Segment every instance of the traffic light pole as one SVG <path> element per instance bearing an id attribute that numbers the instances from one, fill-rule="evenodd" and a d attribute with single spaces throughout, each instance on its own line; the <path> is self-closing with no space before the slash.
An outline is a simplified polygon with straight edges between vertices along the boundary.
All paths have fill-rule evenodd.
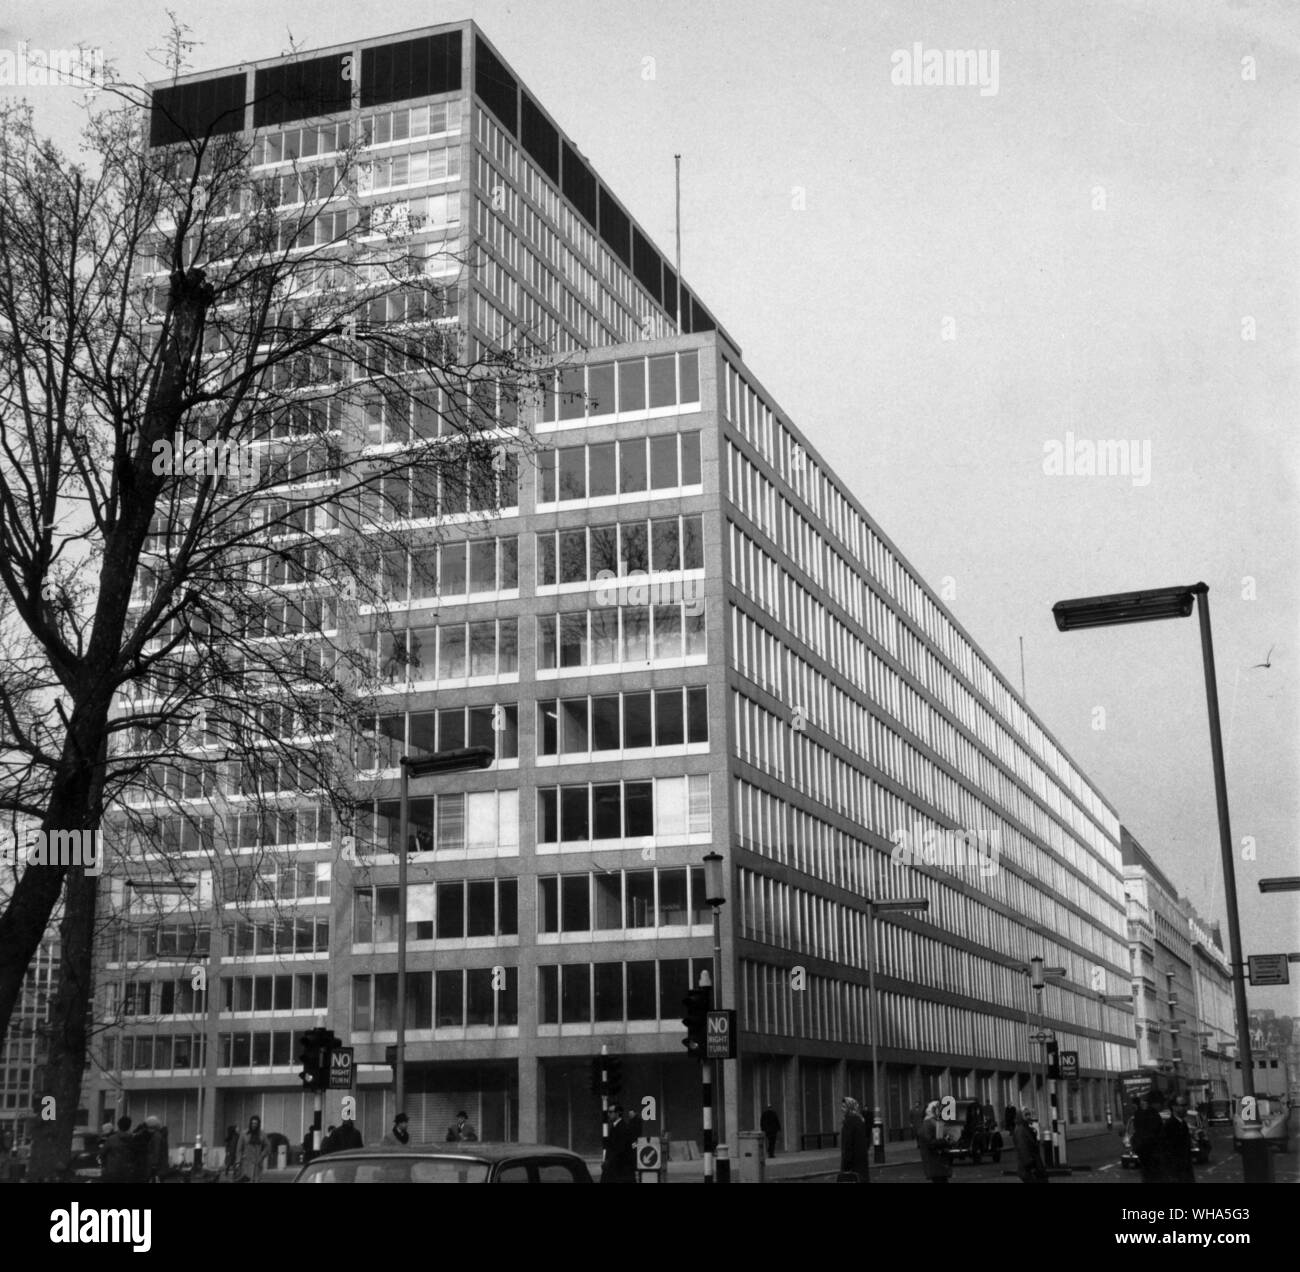
<path id="1" fill-rule="evenodd" d="M 715 1182 L 715 1160 L 716 1138 L 713 1122 L 713 1061 L 705 1059 L 701 1065 L 702 1085 L 702 1128 L 704 1175 L 704 1182 L 710 1184 Z"/>
<path id="2" fill-rule="evenodd" d="M 607 1044 L 602 1044 L 600 1062 L 600 1086 L 602 1117 L 602 1152 L 601 1156 L 602 1168 L 608 1168 L 609 1116 L 609 1089 L 607 1063 L 608 1048 Z"/>

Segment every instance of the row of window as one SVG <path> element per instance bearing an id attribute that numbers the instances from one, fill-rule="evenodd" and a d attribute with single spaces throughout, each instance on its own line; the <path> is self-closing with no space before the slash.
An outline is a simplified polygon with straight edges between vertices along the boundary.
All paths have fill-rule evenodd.
<path id="1" fill-rule="evenodd" d="M 578 934 L 706 925 L 710 922 L 710 909 L 705 897 L 703 869 L 681 867 L 539 876 L 537 924 L 538 933 Z"/>
<path id="2" fill-rule="evenodd" d="M 111 989 L 118 996 L 116 1006 L 121 1015 L 142 1017 L 157 1016 L 190 1015 L 204 1010 L 204 996 L 201 990 L 196 990 L 190 978 L 178 980 L 154 980 L 128 981 Z"/>
<path id="3" fill-rule="evenodd" d="M 494 428 L 511 429 L 516 425 L 521 387 L 501 378 L 485 376 L 472 379 L 468 392 L 459 387 L 421 385 L 417 395 L 371 399 L 362 404 L 361 412 L 365 441 L 368 446 L 405 445 L 413 441 L 447 437 L 461 438 Z"/>
<path id="4" fill-rule="evenodd" d="M 254 138 L 250 165 L 255 167 L 329 154 L 344 150 L 350 145 L 351 126 L 348 121 L 317 126 L 299 127 L 263 133 Z"/>
<path id="5" fill-rule="evenodd" d="M 518 881 L 513 878 L 488 879 L 409 884 L 408 888 L 407 931 L 408 940 L 451 940 L 513 936 L 518 934 Z M 399 890 L 394 887 L 369 887 L 354 891 L 353 939 L 356 944 L 389 943 L 398 940 Z"/>
<path id="6" fill-rule="evenodd" d="M 328 973 L 308 973 L 268 976 L 224 976 L 219 979 L 219 1011 L 239 1013 L 278 1011 L 308 1012 L 326 1010 L 328 1006 Z"/>
<path id="7" fill-rule="evenodd" d="M 481 677 L 497 678 L 518 673 L 518 620 L 513 618 L 446 625 L 413 626 L 401 631 L 376 633 L 380 678 L 391 683 L 404 682 L 444 681 Z"/>
<path id="8" fill-rule="evenodd" d="M 648 411 L 660 411 L 695 405 L 700 402 L 698 352 L 691 350 L 681 352 L 560 368 L 545 384 L 541 420 L 545 424 L 589 421 L 603 417 L 622 416 Z"/>
<path id="9" fill-rule="evenodd" d="M 685 994 L 697 984 L 701 970 L 712 970 L 709 959 L 665 959 L 598 963 L 570 963 L 538 966 L 538 1024 L 543 1026 L 642 1021 L 670 1022 L 675 1026 L 683 1015 Z"/>
<path id="10" fill-rule="evenodd" d="M 708 708 L 706 687 L 684 687 L 650 693 L 620 694 L 538 701 L 538 755 L 543 756 L 584 756 L 591 753 L 708 743 Z"/>
<path id="11" fill-rule="evenodd" d="M 409 551 L 400 549 L 369 550 L 362 568 L 373 579 L 380 594 L 390 603 L 438 599 L 451 600 L 481 594 L 515 590 L 519 587 L 517 536 L 501 536 L 434 545 Z"/>
<path id="12" fill-rule="evenodd" d="M 107 1035 L 100 1041 L 103 1068 L 109 1075 L 122 1071 L 148 1071 L 156 1073 L 202 1070 L 204 1066 L 204 1039 L 201 1033 L 183 1034 L 137 1034 Z M 285 1055 L 290 1054 L 293 1034 L 285 1033 L 282 1037 L 286 1040 Z"/>
<path id="13" fill-rule="evenodd" d="M 704 658 L 707 653 L 705 601 L 695 598 L 687 601 L 652 605 L 624 605 L 538 617 L 538 671 L 592 667 L 640 667 L 651 661 Z"/>
<path id="14" fill-rule="evenodd" d="M 541 452 L 538 457 L 539 477 L 538 504 L 657 491 L 674 491 L 701 484 L 700 433 L 695 431 L 558 448 Z"/>
<path id="15" fill-rule="evenodd" d="M 419 185 L 456 178 L 460 175 L 460 151 L 458 146 L 432 148 L 370 160 L 360 165 L 357 176 L 359 194 L 369 194 L 402 187 Z"/>
<path id="16" fill-rule="evenodd" d="M 329 953 L 329 918 L 324 916 L 291 918 L 271 918 L 261 921 L 239 918 L 229 922 L 223 928 L 226 957 L 260 957 L 315 954 L 324 955 Z"/>
<path id="17" fill-rule="evenodd" d="M 404 713 L 379 718 L 375 726 L 360 735 L 356 763 L 359 770 L 387 769 L 398 766 L 402 753 L 414 756 L 471 746 L 485 746 L 494 750 L 498 761 L 518 757 L 518 708 L 516 703 L 495 703 L 482 706 L 447 708 L 434 711 Z"/>
<path id="18" fill-rule="evenodd" d="M 329 900 L 333 865 L 327 861 L 313 862 L 264 860 L 224 867 L 222 871 L 222 900 L 227 905 L 257 901 L 298 901 Z"/>
<path id="19" fill-rule="evenodd" d="M 711 827 L 710 781 L 706 774 L 685 777 L 606 783 L 580 784 L 538 789 L 538 845 L 558 844 L 585 845 L 600 841 L 709 834 Z"/>
<path id="20" fill-rule="evenodd" d="M 410 850 L 437 851 L 443 859 L 518 856 L 519 846 L 519 790 L 443 794 L 409 801 Z M 397 853 L 400 842 L 400 812 L 397 800 L 388 800 L 357 813 L 355 851 L 359 853 Z"/>
<path id="21" fill-rule="evenodd" d="M 518 1025 L 518 972 L 516 967 L 499 967 L 407 972 L 406 1027 L 410 1032 L 437 1028 L 510 1027 Z M 397 977 L 395 973 L 353 976 L 352 995 L 352 1028 L 355 1033 L 384 1032 L 396 1029 Z"/>
<path id="22" fill-rule="evenodd" d="M 453 468 L 450 462 L 440 461 L 438 469 L 406 470 L 372 477 L 360 495 L 361 516 L 365 524 L 371 525 L 398 520 L 423 520 L 485 512 L 504 512 L 518 507 L 518 481 L 517 458 L 502 451 L 499 461 L 489 457 Z"/>
<path id="23" fill-rule="evenodd" d="M 700 515 L 620 522 L 538 534 L 538 583 L 541 587 L 594 581 L 646 571 L 663 572 L 703 569 L 704 542 Z"/>
<path id="24" fill-rule="evenodd" d="M 182 919 L 164 922 L 160 924 L 134 925 L 118 928 L 113 934 L 110 961 L 134 963 L 160 959 L 176 959 L 181 960 L 204 959 L 209 955 L 211 931 L 209 926 Z"/>
<path id="25" fill-rule="evenodd" d="M 170 816 L 147 819 L 139 831 L 130 832 L 126 842 L 128 854 L 160 851 L 165 856 L 178 852 L 212 852 L 218 831 L 226 836 L 229 848 L 242 849 L 279 846 L 291 847 L 330 846 L 333 820 L 328 805 L 317 807 L 287 809 L 274 812 L 229 813 L 222 817 L 199 815 L 191 817 Z"/>
<path id="26" fill-rule="evenodd" d="M 458 98 L 440 102 L 401 107 L 368 115 L 360 121 L 364 146 L 375 146 L 459 131 L 461 124 L 461 103 Z"/>

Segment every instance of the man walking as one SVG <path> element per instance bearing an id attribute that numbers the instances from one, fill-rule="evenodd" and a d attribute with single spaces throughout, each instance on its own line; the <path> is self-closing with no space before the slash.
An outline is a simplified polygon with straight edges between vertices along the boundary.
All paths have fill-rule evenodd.
<path id="1" fill-rule="evenodd" d="M 1043 1162 L 1036 1128 L 1033 1124 L 1037 1117 L 1031 1107 L 1026 1106 L 1021 1109 L 1013 1131 L 1013 1140 L 1017 1155 L 1017 1174 L 1022 1181 L 1027 1183 L 1050 1182 Z"/>
<path id="2" fill-rule="evenodd" d="M 769 1103 L 763 1112 L 760 1119 L 760 1129 L 766 1138 L 767 1155 L 770 1159 L 775 1156 L 776 1142 L 781 1129 L 781 1123 L 773 1106 Z"/>

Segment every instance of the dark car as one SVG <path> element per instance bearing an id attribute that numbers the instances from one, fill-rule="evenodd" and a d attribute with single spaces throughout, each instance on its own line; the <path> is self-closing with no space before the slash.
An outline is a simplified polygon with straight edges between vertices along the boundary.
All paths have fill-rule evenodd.
<path id="1" fill-rule="evenodd" d="M 1193 1160 L 1201 1165 L 1209 1162 L 1211 1151 L 1211 1140 L 1203 1120 L 1197 1112 L 1189 1111 L 1185 1114 L 1191 1138 Z M 1131 1142 L 1133 1127 L 1133 1118 L 1129 1118 L 1122 1140 L 1123 1148 L 1120 1160 L 1121 1167 L 1125 1169 L 1136 1169 L 1140 1165 L 1137 1155 L 1132 1149 Z"/>
<path id="2" fill-rule="evenodd" d="M 1003 1146 L 1003 1137 L 993 1113 L 992 1105 L 983 1105 L 973 1099 L 956 1099 L 952 1123 L 945 1123 L 945 1131 L 949 1126 L 960 1131 L 955 1141 L 950 1136 L 945 1151 L 951 1160 L 969 1159 L 972 1164 L 979 1164 L 986 1155 L 995 1163 L 1000 1162 Z"/>
<path id="3" fill-rule="evenodd" d="M 72 1153 L 66 1169 L 66 1175 L 70 1181 L 98 1181 L 102 1174 L 101 1156 L 105 1137 L 93 1132 L 76 1132 L 73 1137 L 72 1146 Z"/>
<path id="4" fill-rule="evenodd" d="M 593 1183 L 585 1162 L 579 1155 L 561 1148 L 543 1145 L 496 1143 L 475 1143 L 461 1145 L 389 1146 L 332 1153 L 314 1160 L 302 1169 L 293 1182 L 300 1183 Z"/>

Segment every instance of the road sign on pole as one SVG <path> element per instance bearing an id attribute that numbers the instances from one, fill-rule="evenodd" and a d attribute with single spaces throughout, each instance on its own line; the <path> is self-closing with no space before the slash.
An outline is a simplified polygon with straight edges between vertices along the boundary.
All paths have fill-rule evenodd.
<path id="1" fill-rule="evenodd" d="M 354 1050 L 351 1046 L 332 1050 L 329 1054 L 330 1065 L 329 1072 L 329 1090 L 352 1090 L 354 1081 Z"/>
<path id="2" fill-rule="evenodd" d="M 1252 987 L 1285 985 L 1289 983 L 1288 955 L 1284 954 L 1248 955 L 1249 979 Z"/>
<path id="3" fill-rule="evenodd" d="M 1079 1076 L 1078 1051 L 1060 1051 L 1059 1058 L 1060 1075 L 1064 1079 L 1077 1080 Z"/>
<path id="4" fill-rule="evenodd" d="M 706 1057 L 710 1059 L 736 1059 L 735 1032 L 735 1011 L 730 1009 L 722 1010 L 710 1010 L 707 1014 L 706 1049 Z"/>

